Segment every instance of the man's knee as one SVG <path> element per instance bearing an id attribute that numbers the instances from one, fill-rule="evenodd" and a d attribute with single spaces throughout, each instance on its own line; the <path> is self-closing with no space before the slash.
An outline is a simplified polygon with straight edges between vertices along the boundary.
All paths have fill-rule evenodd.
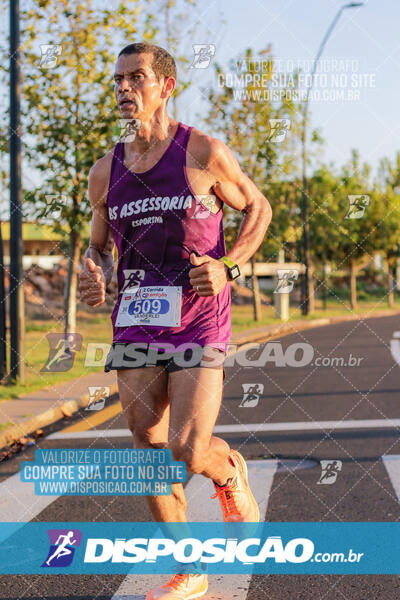
<path id="1" fill-rule="evenodd" d="M 172 452 L 173 459 L 183 461 L 186 463 L 187 469 L 194 473 L 202 473 L 206 467 L 207 451 L 210 444 L 200 443 L 191 444 L 188 442 L 184 443 L 176 442 L 168 445 Z"/>

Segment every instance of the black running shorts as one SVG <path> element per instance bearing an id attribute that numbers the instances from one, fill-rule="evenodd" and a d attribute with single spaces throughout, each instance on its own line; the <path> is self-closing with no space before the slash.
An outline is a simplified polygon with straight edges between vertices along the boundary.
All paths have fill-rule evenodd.
<path id="1" fill-rule="evenodd" d="M 146 343 L 120 342 L 114 342 L 111 346 L 110 350 L 106 359 L 104 371 L 119 370 L 157 366 L 163 366 L 166 372 L 170 373 L 184 369 L 201 367 L 219 369 L 223 369 L 223 377 L 225 380 L 225 372 L 223 366 L 225 355 L 224 351 L 208 346 L 202 347 L 188 348 L 181 352 L 167 353 L 165 356 L 155 348 Z"/>

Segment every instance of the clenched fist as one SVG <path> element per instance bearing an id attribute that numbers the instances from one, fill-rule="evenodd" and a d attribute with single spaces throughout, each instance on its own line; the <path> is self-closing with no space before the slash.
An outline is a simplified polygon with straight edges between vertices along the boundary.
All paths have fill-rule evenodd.
<path id="1" fill-rule="evenodd" d="M 190 263 L 196 267 L 189 270 L 190 283 L 199 296 L 216 296 L 226 285 L 228 279 L 226 267 L 222 261 L 213 258 L 206 254 L 202 256 L 196 256 L 195 252 L 190 254 Z"/>
<path id="2" fill-rule="evenodd" d="M 79 290 L 81 294 L 81 298 L 90 306 L 96 306 L 104 302 L 105 300 L 106 281 L 103 270 L 100 266 L 95 264 L 91 258 L 85 258 L 83 269 L 79 275 Z"/>

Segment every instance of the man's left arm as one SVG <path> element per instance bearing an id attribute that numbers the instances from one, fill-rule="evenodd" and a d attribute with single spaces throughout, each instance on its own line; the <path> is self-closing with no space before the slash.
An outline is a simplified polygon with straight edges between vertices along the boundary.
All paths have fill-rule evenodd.
<path id="1" fill-rule="evenodd" d="M 212 187 L 218 197 L 230 207 L 245 214 L 241 224 L 239 234 L 234 244 L 226 256 L 241 268 L 255 253 L 261 244 L 270 223 L 272 215 L 272 210 L 268 201 L 255 185 L 243 172 L 233 154 L 227 146 L 218 140 L 212 140 L 210 144 L 210 151 L 207 170 L 214 181 Z M 191 261 L 195 267 L 189 271 L 190 281 L 194 288 L 200 296 L 216 295 L 223 289 L 229 279 L 227 269 L 224 263 L 208 256 L 198 257 L 192 254 Z"/>

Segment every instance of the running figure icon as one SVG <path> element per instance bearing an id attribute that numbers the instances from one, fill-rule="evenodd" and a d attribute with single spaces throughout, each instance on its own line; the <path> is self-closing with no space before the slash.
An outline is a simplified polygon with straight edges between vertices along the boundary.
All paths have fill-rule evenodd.
<path id="1" fill-rule="evenodd" d="M 69 531 L 68 534 L 60 535 L 55 543 L 57 547 L 55 551 L 46 561 L 46 565 L 50 566 L 50 562 L 56 558 L 60 558 L 64 556 L 72 554 L 72 550 L 66 546 L 70 545 L 74 545 L 79 540 L 73 539 L 74 531 Z"/>

